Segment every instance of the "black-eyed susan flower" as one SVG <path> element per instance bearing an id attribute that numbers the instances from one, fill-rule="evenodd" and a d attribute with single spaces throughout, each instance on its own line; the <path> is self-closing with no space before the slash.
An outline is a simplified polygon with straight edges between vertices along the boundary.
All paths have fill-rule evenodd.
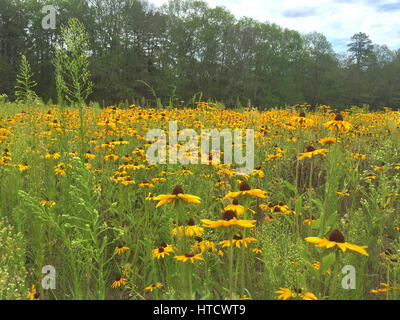
<path id="1" fill-rule="evenodd" d="M 152 284 L 145 288 L 146 291 L 150 291 L 151 292 L 155 289 L 157 289 L 163 287 L 163 284 L 159 282 L 155 283 L 157 284 Z"/>
<path id="2" fill-rule="evenodd" d="M 26 163 L 22 164 L 18 164 L 19 171 L 22 171 L 20 172 L 30 169 L 30 166 Z"/>
<path id="3" fill-rule="evenodd" d="M 97 156 L 90 151 L 90 150 L 88 150 L 85 155 L 85 158 L 88 159 L 93 159 Z"/>
<path id="4" fill-rule="evenodd" d="M 287 300 L 291 298 L 295 298 L 296 296 L 297 295 L 290 290 L 291 289 L 285 288 L 281 288 L 278 290 L 274 292 L 278 294 L 279 294 L 278 299 L 280 299 Z"/>
<path id="5" fill-rule="evenodd" d="M 305 224 L 309 226 L 316 221 L 314 217 L 312 215 L 310 218 L 303 220 L 303 224 Z"/>
<path id="6" fill-rule="evenodd" d="M 38 292 L 37 293 L 35 285 L 32 285 L 31 289 L 28 293 L 28 298 L 31 300 L 40 300 L 40 296 Z"/>
<path id="7" fill-rule="evenodd" d="M 396 290 L 400 290 L 400 285 L 399 285 L 396 287 L 390 286 L 389 284 L 385 283 L 380 283 L 381 287 L 383 287 L 384 288 L 372 289 L 369 291 L 372 293 L 378 294 L 381 293 L 387 293 L 389 291 Z"/>
<path id="8" fill-rule="evenodd" d="M 185 236 L 189 237 L 196 236 L 201 236 L 203 233 L 204 229 L 201 227 L 196 226 L 196 225 L 193 219 L 191 218 L 190 218 L 186 227 L 185 225 Z"/>
<path id="9" fill-rule="evenodd" d="M 193 246 L 193 253 L 197 252 L 199 249 L 200 247 L 200 252 L 203 253 L 208 250 L 212 252 L 216 252 L 217 250 L 213 242 L 209 240 L 204 240 L 200 237 L 196 236 L 195 239 L 196 240 Z"/>
<path id="10" fill-rule="evenodd" d="M 309 237 L 305 238 L 306 241 L 311 243 L 315 243 L 316 247 L 320 247 L 331 248 L 336 246 L 339 247 L 344 253 L 348 249 L 359 253 L 368 256 L 368 254 L 365 250 L 366 246 L 360 246 L 352 244 L 345 242 L 345 239 L 342 233 L 338 230 L 335 230 L 330 234 L 329 239 L 323 238 L 322 239 L 317 237 Z"/>
<path id="11" fill-rule="evenodd" d="M 51 208 L 55 206 L 56 203 L 54 201 L 50 200 L 42 200 L 41 203 L 42 206 L 47 206 Z"/>
<path id="12" fill-rule="evenodd" d="M 328 138 L 323 138 L 318 141 L 322 146 L 329 145 L 331 145 L 337 142 L 339 142 L 339 139 L 337 139 L 333 137 L 326 137 Z"/>
<path id="13" fill-rule="evenodd" d="M 362 154 L 358 153 L 354 153 L 353 155 L 353 159 L 357 159 L 356 160 L 360 159 L 362 160 L 366 158 L 366 156 Z"/>
<path id="14" fill-rule="evenodd" d="M 313 293 L 309 292 L 304 292 L 306 293 L 298 293 L 299 296 L 304 300 L 318 300 L 318 299 Z"/>
<path id="15" fill-rule="evenodd" d="M 127 278 L 122 277 L 118 277 L 112 284 L 111 286 L 114 290 L 115 289 L 121 286 L 122 285 L 124 286 L 127 282 Z"/>
<path id="16" fill-rule="evenodd" d="M 144 188 L 154 188 L 155 186 L 151 183 L 145 179 L 144 179 L 142 183 L 138 184 L 139 187 Z"/>
<path id="17" fill-rule="evenodd" d="M 240 205 L 238 200 L 235 197 L 232 202 L 233 203 L 228 205 L 223 209 L 226 211 L 231 210 L 236 212 L 238 216 L 243 215 L 244 213 L 245 208 L 241 205 Z"/>
<path id="18" fill-rule="evenodd" d="M 256 240 L 255 238 L 249 237 L 243 239 L 243 237 L 239 232 L 239 235 L 234 235 L 232 239 L 232 245 L 236 245 L 237 248 L 241 248 L 242 243 L 247 249 L 247 244 L 253 242 L 257 241 Z M 219 243 L 221 246 L 222 244 L 222 248 L 228 247 L 231 245 L 230 240 L 224 240 Z"/>
<path id="19" fill-rule="evenodd" d="M 305 152 L 300 154 L 300 155 L 298 158 L 298 160 L 302 160 L 305 158 L 311 158 L 318 155 L 325 156 L 326 156 L 326 153 L 330 150 L 326 149 L 316 149 L 312 146 L 308 146 Z"/>
<path id="20" fill-rule="evenodd" d="M 303 293 L 301 289 L 297 289 L 291 290 L 287 288 L 279 288 L 281 289 L 274 292 L 278 294 L 279 294 L 278 299 L 288 300 L 289 299 L 298 297 L 304 300 L 318 300 L 318 299 L 313 293 L 309 292 L 307 292 Z"/>
<path id="21" fill-rule="evenodd" d="M 253 252 L 256 254 L 260 254 L 262 252 L 262 248 L 260 247 L 258 248 L 256 248 L 252 249 L 252 253 Z"/>
<path id="22" fill-rule="evenodd" d="M 239 196 L 247 196 L 245 195 L 254 196 L 260 198 L 266 198 L 266 194 L 267 192 L 260 189 L 251 189 L 247 182 L 243 181 L 242 181 L 240 186 L 239 191 L 234 192 L 230 192 L 223 198 L 226 199 L 231 198 L 235 198 Z"/>
<path id="23" fill-rule="evenodd" d="M 239 220 L 238 221 L 236 212 L 231 210 L 229 210 L 224 212 L 222 220 L 218 220 L 214 221 L 207 219 L 202 219 L 201 222 L 202 222 L 204 227 L 210 228 L 227 227 L 236 226 L 246 228 L 251 228 L 255 227 L 255 224 L 256 220 Z"/>
<path id="24" fill-rule="evenodd" d="M 156 209 L 157 208 L 166 203 L 171 203 L 174 205 L 176 200 L 182 200 L 186 202 L 193 203 L 200 203 L 201 200 L 200 197 L 188 194 L 184 194 L 182 187 L 178 184 L 173 190 L 171 195 L 166 194 L 153 197 L 152 199 L 160 202 L 156 205 Z"/>
<path id="25" fill-rule="evenodd" d="M 152 251 L 152 255 L 154 259 L 156 258 L 158 259 L 163 258 L 164 260 L 165 255 L 169 255 L 169 251 L 165 250 L 165 248 L 164 247 L 160 247 L 158 248 L 157 248 Z"/>
<path id="26" fill-rule="evenodd" d="M 188 261 L 194 263 L 195 260 L 203 260 L 202 256 L 201 258 L 201 253 L 200 253 L 196 255 L 192 252 L 187 252 L 189 253 L 185 253 L 185 255 L 177 256 L 174 257 L 176 260 L 181 261 L 184 263 Z"/>
<path id="27" fill-rule="evenodd" d="M 125 251 L 130 250 L 130 248 L 122 245 L 121 245 L 117 247 L 115 252 L 117 252 L 115 253 L 119 255 L 121 254 Z"/>
<path id="28" fill-rule="evenodd" d="M 56 175 L 59 175 L 64 176 L 66 173 L 66 167 L 64 163 L 61 163 L 55 166 L 54 167 L 54 171 Z"/>
<path id="29" fill-rule="evenodd" d="M 338 132 L 347 131 L 351 128 L 351 124 L 348 122 L 346 120 L 345 122 L 342 114 L 338 113 L 335 117 L 334 120 L 329 121 L 324 124 L 324 127 L 328 128 L 331 130 L 337 130 Z"/>
<path id="30" fill-rule="evenodd" d="M 315 261 L 313 264 L 314 269 L 318 271 L 320 268 L 320 263 L 319 261 Z M 328 269 L 326 273 L 329 275 L 331 274 L 331 269 Z"/>

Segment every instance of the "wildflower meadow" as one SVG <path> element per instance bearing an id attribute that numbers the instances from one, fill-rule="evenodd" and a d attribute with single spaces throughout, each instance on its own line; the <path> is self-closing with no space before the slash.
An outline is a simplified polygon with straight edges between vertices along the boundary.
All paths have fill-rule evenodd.
<path id="1" fill-rule="evenodd" d="M 82 109 L 83 120 L 76 109 L 36 104 L 16 104 L 7 102 L 1 105 L 0 207 L 2 244 L 1 295 L 3 299 L 198 299 L 398 299 L 400 220 L 399 216 L 400 160 L 400 114 L 396 111 L 369 112 L 355 107 L 337 114 L 329 105 L 314 108 L 306 104 L 260 112 L 256 109 L 227 110 L 222 103 L 198 102 L 194 108 L 144 108 L 134 105 L 100 108 L 95 105 Z M 223 157 L 214 163 L 212 149 L 209 153 L 209 164 L 147 163 L 146 151 L 154 141 L 146 141 L 146 133 L 152 128 L 162 128 L 168 133 L 170 120 L 178 122 L 178 130 L 185 128 L 250 129 L 254 130 L 254 169 L 249 175 L 237 174 L 235 163 L 225 164 Z M 41 284 L 48 274 L 41 271 L 46 265 L 54 266 L 56 287 L 47 291 Z M 178 151 L 188 145 L 180 141 L 167 152 Z M 343 279 L 351 274 L 341 270 L 349 265 L 354 278 Z"/>
<path id="2" fill-rule="evenodd" d="M 322 32 L 303 33 L 245 17 L 237 18 L 223 7 L 210 8 L 205 1 L 171 0 L 158 8 L 143 0 L 0 0 L 0 300 L 398 300 L 400 296 L 400 52 L 372 42 L 363 31 L 352 35 L 346 53 L 337 54 Z M 398 6 L 387 4 L 376 9 L 377 23 L 384 23 Z M 352 4 L 348 1 L 335 9 L 354 6 L 353 14 L 372 12 L 359 9 L 373 2 Z M 306 11 L 292 11 L 283 6 L 285 18 L 296 19 Z M 153 315 L 170 315 L 170 308 L 161 305 L 153 310 Z M 194 310 L 174 306 L 172 310 L 183 317 Z M 234 304 L 234 311 L 245 315 L 245 305 Z M 212 310 L 231 310 L 232 306 L 220 304 Z"/>

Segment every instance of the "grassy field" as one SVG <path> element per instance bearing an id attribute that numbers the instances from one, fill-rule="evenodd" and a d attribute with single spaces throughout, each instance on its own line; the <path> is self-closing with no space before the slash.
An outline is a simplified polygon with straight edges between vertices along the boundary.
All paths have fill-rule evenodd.
<path id="1" fill-rule="evenodd" d="M 399 299 L 400 205 L 400 113 L 395 111 L 370 112 L 354 107 L 340 113 L 328 106 L 312 107 L 306 104 L 260 112 L 255 109 L 227 110 L 220 104 L 200 102 L 196 108 L 143 108 L 136 106 L 74 109 L 66 109 L 38 104 L 17 104 L 2 102 L 0 109 L 0 299 L 336 299 Z M 146 151 L 152 142 L 146 140 L 146 132 L 153 127 L 168 131 L 168 122 L 175 120 L 181 128 L 192 128 L 199 132 L 202 128 L 255 129 L 254 171 L 248 176 L 235 175 L 235 164 L 149 164 L 146 160 Z M 56 288 L 47 290 L 41 285 L 48 275 L 41 270 L 46 265 L 54 266 Z"/>

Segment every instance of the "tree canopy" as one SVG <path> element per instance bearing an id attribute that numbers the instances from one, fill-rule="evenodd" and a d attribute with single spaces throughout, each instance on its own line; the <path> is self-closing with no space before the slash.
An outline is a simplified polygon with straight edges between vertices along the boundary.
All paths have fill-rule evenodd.
<path id="1" fill-rule="evenodd" d="M 306 102 L 313 104 L 391 106 L 400 106 L 400 50 L 392 51 L 387 47 L 374 44 L 365 33 L 357 33 L 350 38 L 346 55 L 335 53 L 326 37 L 318 32 L 304 34 L 283 28 L 273 23 L 264 23 L 248 18 L 237 19 L 224 7 L 210 8 L 206 2 L 190 0 L 172 0 L 167 4 L 158 8 L 144 1 L 132 0 L 0 0 L 0 92 L 14 98 L 14 88 L 20 62 L 24 54 L 31 66 L 38 96 L 45 100 L 56 100 L 55 67 L 53 63 L 57 46 L 62 40 L 62 25 L 67 25 L 69 18 L 76 18 L 84 25 L 89 41 L 89 68 L 94 87 L 88 99 L 105 104 L 116 104 L 122 101 L 134 102 L 142 97 L 152 99 L 153 95 L 144 83 L 152 87 L 163 103 L 168 103 L 172 95 L 180 101 L 189 102 L 196 93 L 206 99 L 214 99 L 233 105 L 277 106 Z M 54 5 L 57 12 L 55 29 L 42 29 L 43 14 L 41 9 L 46 5 Z"/>

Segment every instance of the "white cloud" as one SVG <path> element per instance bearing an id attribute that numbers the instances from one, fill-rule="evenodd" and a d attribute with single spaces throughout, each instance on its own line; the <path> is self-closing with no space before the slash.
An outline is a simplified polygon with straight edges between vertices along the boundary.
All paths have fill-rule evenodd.
<path id="1" fill-rule="evenodd" d="M 352 35 L 358 32 L 365 32 L 374 43 L 381 45 L 385 44 L 391 49 L 400 49 L 400 6 L 398 0 L 385 0 L 381 1 L 369 0 L 321 0 L 317 1 L 305 0 L 205 0 L 211 7 L 224 6 L 238 18 L 244 16 L 251 17 L 262 22 L 268 21 L 277 24 L 282 27 L 292 29 L 304 33 L 315 31 L 323 33 L 332 44 L 336 51 L 344 51 Z M 168 2 L 168 0 L 148 0 L 158 6 Z"/>

